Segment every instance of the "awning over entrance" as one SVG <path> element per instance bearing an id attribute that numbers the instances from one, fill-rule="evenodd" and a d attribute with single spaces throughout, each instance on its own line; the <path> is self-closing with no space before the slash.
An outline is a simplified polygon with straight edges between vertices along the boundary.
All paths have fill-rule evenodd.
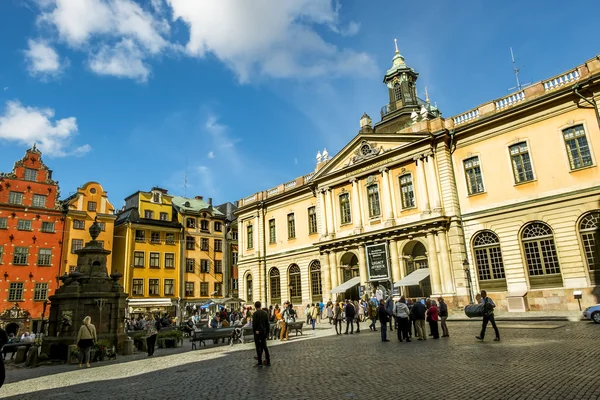
<path id="1" fill-rule="evenodd" d="M 360 282 L 360 277 L 354 277 L 333 289 L 330 293 L 334 294 L 337 293 L 343 293 L 347 290 L 359 284 Z"/>
<path id="2" fill-rule="evenodd" d="M 129 298 L 128 301 L 128 306 L 137 308 L 144 307 L 169 307 L 173 305 L 171 298 Z"/>
<path id="3" fill-rule="evenodd" d="M 429 276 L 429 268 L 422 268 L 414 271 L 399 281 L 394 283 L 394 287 L 401 287 L 419 285 L 420 282 Z"/>

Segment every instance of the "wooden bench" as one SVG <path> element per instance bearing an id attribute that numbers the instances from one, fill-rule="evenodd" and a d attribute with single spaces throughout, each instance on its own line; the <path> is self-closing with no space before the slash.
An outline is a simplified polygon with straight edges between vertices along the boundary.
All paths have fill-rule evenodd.
<path id="1" fill-rule="evenodd" d="M 190 337 L 190 341 L 192 344 L 192 349 L 197 349 L 196 342 L 200 342 L 200 347 L 203 343 L 206 348 L 206 340 L 212 340 L 217 341 L 221 339 L 228 339 L 228 343 L 234 330 L 234 328 L 222 328 L 218 329 L 206 329 L 194 331 L 192 336 Z"/>
<path id="2" fill-rule="evenodd" d="M 299 331 L 302 336 L 303 334 L 303 332 L 302 332 L 304 321 L 298 321 L 291 323 L 287 323 L 287 328 L 290 333 L 293 329 L 294 330 L 296 334 L 297 337 L 298 333 Z"/>

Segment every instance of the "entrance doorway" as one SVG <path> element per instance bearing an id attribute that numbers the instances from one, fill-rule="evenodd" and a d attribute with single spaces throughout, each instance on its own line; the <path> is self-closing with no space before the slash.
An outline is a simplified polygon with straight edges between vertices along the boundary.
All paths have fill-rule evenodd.
<path id="1" fill-rule="evenodd" d="M 19 325 L 16 323 L 9 323 L 6 327 L 6 334 L 10 336 L 11 332 L 16 337 L 19 329 Z"/>
<path id="2" fill-rule="evenodd" d="M 342 271 L 342 283 L 346 282 L 355 277 L 360 276 L 359 269 L 358 257 L 353 252 L 349 252 L 344 254 L 340 260 L 340 264 Z M 359 298 L 359 287 L 360 286 L 356 285 L 345 291 L 343 299 L 358 300 Z"/>
<path id="3" fill-rule="evenodd" d="M 425 246 L 420 241 L 410 241 L 404 248 L 403 253 L 403 257 L 405 261 L 405 276 L 406 276 L 418 269 L 428 268 L 428 260 Z M 422 297 L 429 297 L 431 294 L 431 288 L 430 277 L 428 276 L 417 285 L 404 287 L 404 295 L 411 298 Z"/>

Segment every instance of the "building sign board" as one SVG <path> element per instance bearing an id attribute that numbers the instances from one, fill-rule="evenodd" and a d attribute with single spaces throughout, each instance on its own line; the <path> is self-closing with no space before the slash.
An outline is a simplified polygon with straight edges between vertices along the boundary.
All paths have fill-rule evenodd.
<path id="1" fill-rule="evenodd" d="M 366 253 L 368 277 L 368 281 L 373 281 L 388 280 L 389 278 L 388 252 L 387 243 L 380 243 L 366 246 Z"/>

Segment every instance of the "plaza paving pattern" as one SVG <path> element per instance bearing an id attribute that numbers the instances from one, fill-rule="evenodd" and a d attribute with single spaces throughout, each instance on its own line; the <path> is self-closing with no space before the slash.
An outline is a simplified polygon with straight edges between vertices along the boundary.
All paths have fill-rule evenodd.
<path id="1" fill-rule="evenodd" d="M 253 367 L 253 345 L 217 346 L 188 351 L 159 350 L 154 358 L 136 356 L 134 360 L 109 365 L 96 363 L 92 368 L 79 370 L 76 366 L 43 367 L 25 370 L 9 369 L 6 385 L 0 390 L 0 398 L 19 399 L 248 399 L 581 399 L 600 399 L 600 384 L 598 373 L 600 362 L 600 326 L 587 322 L 543 322 L 544 328 L 535 328 L 536 323 L 517 323 L 513 322 L 499 323 L 503 341 L 493 342 L 493 329 L 483 343 L 475 341 L 481 323 L 473 321 L 449 323 L 451 337 L 433 340 L 398 343 L 394 332 L 389 332 L 390 343 L 381 343 L 379 334 L 363 329 L 360 334 L 335 336 L 323 323 L 316 332 L 309 331 L 303 339 L 292 339 L 287 343 L 271 342 L 272 367 Z"/>

